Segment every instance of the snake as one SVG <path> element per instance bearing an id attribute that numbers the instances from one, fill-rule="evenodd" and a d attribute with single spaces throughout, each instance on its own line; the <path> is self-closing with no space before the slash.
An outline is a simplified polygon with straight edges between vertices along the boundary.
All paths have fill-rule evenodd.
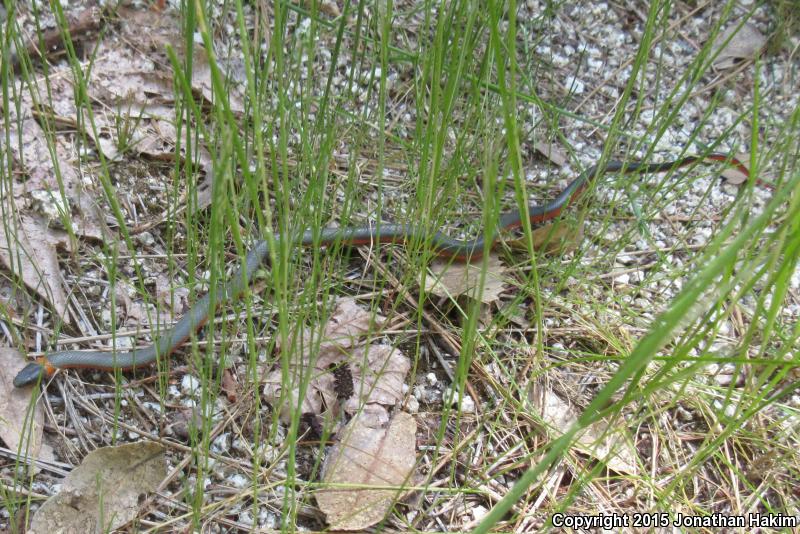
<path id="1" fill-rule="evenodd" d="M 378 243 L 406 244 L 410 242 L 427 242 L 436 255 L 458 261 L 478 261 L 486 250 L 498 244 L 501 233 L 521 227 L 526 217 L 534 226 L 559 217 L 563 210 L 573 204 L 590 185 L 602 175 L 610 173 L 628 173 L 649 174 L 669 172 L 688 165 L 710 162 L 722 162 L 735 168 L 749 177 L 748 168 L 733 156 L 719 153 L 710 153 L 703 155 L 691 155 L 676 160 L 660 163 L 610 160 L 604 164 L 596 164 L 588 168 L 566 186 L 555 198 L 543 204 L 532 204 L 500 214 L 493 232 L 473 239 L 455 239 L 437 230 L 432 232 L 411 224 L 387 224 L 341 227 L 327 227 L 318 232 L 307 230 L 293 238 L 293 243 L 302 247 L 338 245 L 345 246 L 360 246 Z M 217 289 L 213 303 L 210 293 L 205 294 L 173 327 L 164 333 L 155 335 L 152 344 L 142 348 L 126 351 L 87 351 L 69 350 L 45 353 L 23 368 L 13 379 L 14 386 L 22 387 L 39 383 L 61 369 L 89 369 L 113 371 L 128 371 L 151 365 L 160 359 L 171 355 L 214 316 L 218 308 L 236 300 L 246 291 L 256 271 L 270 256 L 269 240 L 261 239 L 252 247 L 234 275 Z M 275 233 L 272 240 L 280 240 L 280 234 Z"/>

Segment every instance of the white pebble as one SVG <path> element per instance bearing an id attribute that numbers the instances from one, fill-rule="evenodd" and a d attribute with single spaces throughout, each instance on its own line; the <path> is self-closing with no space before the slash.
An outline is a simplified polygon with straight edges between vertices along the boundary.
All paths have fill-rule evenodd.
<path id="1" fill-rule="evenodd" d="M 565 85 L 567 90 L 571 93 L 580 94 L 584 93 L 585 89 L 585 85 L 583 82 L 573 75 L 569 75 L 565 81 Z"/>
<path id="2" fill-rule="evenodd" d="M 237 488 L 243 488 L 249 485 L 250 479 L 242 475 L 237 473 L 228 479 L 231 485 Z"/>
<path id="3" fill-rule="evenodd" d="M 196 394 L 199 389 L 201 385 L 201 381 L 197 378 L 192 375 L 187 374 L 183 376 L 181 383 L 181 389 L 184 394 L 188 395 L 192 395 Z"/>
<path id="4" fill-rule="evenodd" d="M 630 276 L 629 273 L 623 273 L 613 278 L 616 284 L 621 285 L 628 285 L 630 280 Z"/>

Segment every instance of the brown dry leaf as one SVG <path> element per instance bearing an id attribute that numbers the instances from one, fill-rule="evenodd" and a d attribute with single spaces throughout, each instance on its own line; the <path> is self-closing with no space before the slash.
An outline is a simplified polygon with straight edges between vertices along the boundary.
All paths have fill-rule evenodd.
<path id="1" fill-rule="evenodd" d="M 197 405 L 193 408 L 180 408 L 169 416 L 172 421 L 165 430 L 168 436 L 170 432 L 180 439 L 186 442 L 190 440 L 192 428 L 202 428 L 204 419 L 202 411 Z"/>
<path id="2" fill-rule="evenodd" d="M 333 18 L 337 18 L 342 14 L 337 4 L 334 0 L 323 0 L 318 3 L 318 7 L 319 11 Z M 313 2 L 309 0 L 303 0 L 302 4 L 305 8 L 310 10 L 312 8 Z"/>
<path id="3" fill-rule="evenodd" d="M 325 345 L 335 345 L 342 350 L 355 346 L 371 328 L 379 327 L 386 321 L 382 316 L 367 311 L 357 305 L 354 299 L 346 298 L 337 300 L 335 309 L 324 330 Z"/>
<path id="4" fill-rule="evenodd" d="M 327 366 L 335 361 L 339 353 L 354 346 L 367 334 L 373 329 L 377 330 L 384 324 L 385 318 L 376 313 L 369 312 L 357 305 L 354 299 L 350 298 L 337 299 L 334 310 L 325 326 L 319 349 L 320 355 L 325 357 L 321 365 Z M 302 328 L 293 335 L 292 344 L 287 350 L 300 350 L 307 353 L 318 339 L 319 333 L 313 338 L 311 332 Z M 277 339 L 276 350 L 283 350 L 280 339 Z"/>
<path id="5" fill-rule="evenodd" d="M 441 297 L 447 297 L 454 298 L 465 293 L 473 299 L 479 286 L 483 262 L 457 264 L 441 260 L 435 260 L 430 267 L 431 274 L 425 277 L 425 290 Z M 480 300 L 484 303 L 490 303 L 498 300 L 499 296 L 507 287 L 504 281 L 505 268 L 496 254 L 491 254 L 488 259 L 487 270 L 482 294 Z"/>
<path id="6" fill-rule="evenodd" d="M 34 386 L 19 388 L 13 386 L 13 378 L 28 363 L 18 351 L 10 348 L 0 348 L 0 437 L 8 449 L 22 454 L 34 459 L 40 458 L 42 445 L 43 423 L 44 419 L 42 406 L 39 402 L 30 410 L 30 405 Z"/>
<path id="7" fill-rule="evenodd" d="M 114 41 L 99 43 L 87 89 L 92 99 L 105 105 L 94 113 L 94 128 L 84 128 L 85 132 L 107 159 L 113 160 L 121 158 L 120 150 L 124 149 L 159 160 L 174 161 L 177 143 L 174 121 L 174 90 L 172 78 L 162 66 L 169 63 L 164 52 L 167 45 L 173 46 L 181 56 L 184 45 L 178 21 L 173 17 L 154 13 L 148 10 L 131 10 L 122 8 L 123 31 L 128 43 L 136 42 L 136 47 Z M 55 122 L 76 127 L 89 124 L 87 114 L 79 121 L 67 68 L 53 70 L 52 97 L 47 108 L 54 115 Z M 190 150 L 205 177 L 198 187 L 197 209 L 205 209 L 211 203 L 211 157 L 201 140 Z M 208 59 L 201 47 L 194 47 L 193 89 L 209 102 L 212 95 Z M 230 88 L 226 96 L 233 110 L 240 113 L 244 110 L 241 97 L 235 88 Z M 188 143 L 195 144 L 195 138 L 181 140 L 182 156 L 185 156 Z"/>
<path id="8" fill-rule="evenodd" d="M 529 317 L 529 310 L 527 310 L 525 306 L 521 306 L 514 301 L 510 301 L 501 305 L 498 310 L 498 313 L 516 325 L 517 327 L 525 329 L 530 328 L 532 323 Z"/>
<path id="9" fill-rule="evenodd" d="M 158 329 L 173 321 L 174 317 L 169 311 L 157 311 L 155 306 L 141 300 L 133 300 L 129 295 L 137 293 L 132 286 L 122 280 L 115 283 L 115 293 L 118 303 L 122 304 L 125 313 L 124 320 L 121 324 L 123 326 L 147 326 Z"/>
<path id="10" fill-rule="evenodd" d="M 110 107 L 117 114 L 133 117 L 150 116 L 149 111 L 154 110 L 161 113 L 174 104 L 174 89 L 172 80 L 168 73 L 157 70 L 153 61 L 129 48 L 104 43 L 98 47 L 97 56 L 88 89 L 90 95 Z M 174 109 L 166 116 L 174 117 Z"/>
<path id="11" fill-rule="evenodd" d="M 194 65 L 192 75 L 192 88 L 201 94 L 209 104 L 213 102 L 212 80 L 211 75 L 211 69 L 207 55 L 203 49 L 196 48 L 194 58 Z M 232 113 L 239 115 L 243 115 L 245 110 L 243 100 L 240 93 L 236 87 L 227 86 L 228 91 L 223 97 L 227 99 L 228 104 Z"/>
<path id="12" fill-rule="evenodd" d="M 376 426 L 365 423 L 360 414 L 353 418 L 339 433 L 341 441 L 332 447 L 325 459 L 322 471 L 322 483 L 358 485 L 358 488 L 323 489 L 316 492 L 315 497 L 331 528 L 335 530 L 359 530 L 367 528 L 381 521 L 391 509 L 394 503 L 404 495 L 403 486 L 408 485 L 415 463 L 416 423 L 412 415 L 397 411 L 386 426 Z M 363 488 L 364 485 L 378 486 L 382 489 Z"/>
<path id="13" fill-rule="evenodd" d="M 388 407 L 398 405 L 403 398 L 403 385 L 406 377 L 411 367 L 410 359 L 394 347 L 382 344 L 358 347 L 349 356 L 349 364 L 352 376 L 354 393 L 344 402 L 344 409 L 349 414 L 355 414 L 366 404 L 376 404 Z"/>
<path id="14" fill-rule="evenodd" d="M 145 122 L 143 126 L 133 132 L 131 143 L 131 148 L 139 154 L 154 160 L 173 162 L 176 156 L 177 131 L 171 121 L 151 119 Z M 191 153 L 197 168 L 203 171 L 203 178 L 198 181 L 197 187 L 196 210 L 203 210 L 211 204 L 212 197 L 213 163 L 211 155 L 204 146 L 202 144 L 191 147 Z M 184 159 L 187 152 L 187 143 L 195 144 L 194 140 L 183 139 L 180 156 Z"/>
<path id="15" fill-rule="evenodd" d="M 65 10 L 67 25 L 66 29 L 56 28 L 48 29 L 42 28 L 41 32 L 31 36 L 24 45 L 25 53 L 33 61 L 38 61 L 47 58 L 55 58 L 64 52 L 65 44 L 63 36 L 66 32 L 70 35 L 73 47 L 78 48 L 82 47 L 85 41 L 93 38 L 103 25 L 103 14 L 99 7 L 90 7 L 77 13 L 70 13 Z M 19 65 L 20 56 L 12 40 L 10 48 L 10 63 L 16 72 L 20 72 Z M 0 21 L 5 22 L 6 15 L 5 8 L 0 5 Z"/>
<path id="16" fill-rule="evenodd" d="M 385 319 L 358 306 L 353 299 L 340 299 L 324 328 L 322 340 L 299 326 L 288 349 L 278 343 L 277 350 L 281 351 L 288 350 L 293 352 L 290 356 L 290 380 L 293 385 L 291 392 L 284 392 L 282 369 L 276 369 L 270 372 L 265 379 L 264 393 L 266 400 L 274 405 L 280 404 L 280 416 L 287 421 L 291 416 L 291 406 L 297 404 L 300 385 L 309 372 L 308 387 L 299 407 L 301 414 L 311 413 L 319 415 L 337 406 L 336 382 L 331 370 L 337 366 L 348 365 L 352 374 L 356 393 L 361 391 L 364 396 L 361 403 L 393 397 L 397 374 L 405 367 L 407 373 L 410 368 L 407 358 L 398 352 L 380 345 L 370 345 L 367 349 L 363 338 L 381 326 Z M 369 383 L 376 387 L 367 387 Z M 395 403 L 390 400 L 387 404 Z"/>
<path id="17" fill-rule="evenodd" d="M 227 400 L 231 403 L 235 403 L 238 399 L 238 384 L 230 369 L 224 369 L 221 382 L 221 390 L 225 393 Z"/>
<path id="18" fill-rule="evenodd" d="M 335 408 L 337 401 L 334 378 L 332 374 L 326 370 L 321 370 L 316 368 L 304 370 L 313 373 L 299 407 L 300 414 L 308 414 L 323 415 Z M 287 423 L 292 419 L 292 407 L 296 408 L 300 390 L 299 385 L 303 380 L 303 376 L 297 366 L 292 366 L 290 381 L 298 386 L 293 386 L 290 392 L 284 393 L 279 370 L 273 371 L 265 381 L 264 393 L 266 401 L 276 407 L 280 402 L 279 413 L 281 420 Z M 280 398 L 285 393 L 286 397 Z"/>
<path id="19" fill-rule="evenodd" d="M 21 215 L 14 226 L 4 227 L 14 216 L 9 212 L 6 218 L 0 221 L 0 259 L 9 271 L 21 278 L 27 287 L 35 291 L 45 300 L 51 303 L 59 318 L 68 322 L 67 292 L 60 272 L 56 250 L 56 246 L 70 247 L 68 236 L 65 232 L 49 228 L 46 221 L 41 217 L 25 215 Z"/>
<path id="20" fill-rule="evenodd" d="M 330 0 L 326 0 L 321 2 L 319 6 L 320 11 L 324 13 L 333 18 L 337 18 L 342 14 L 338 6 L 334 1 Z"/>
<path id="21" fill-rule="evenodd" d="M 638 456 L 636 451 L 624 435 L 624 429 L 614 428 L 609 428 L 607 420 L 603 419 L 594 423 L 578 434 L 574 444 L 578 450 L 599 460 L 606 463 L 609 469 L 621 473 L 636 474 L 638 469 L 636 460 Z M 579 415 L 574 408 L 548 389 L 530 394 L 531 401 L 535 404 L 540 415 L 546 424 L 548 432 L 555 437 L 560 435 L 577 421 Z M 536 391 L 542 388 L 536 387 L 530 391 Z"/>
<path id="22" fill-rule="evenodd" d="M 62 482 L 61 491 L 47 500 L 35 514 L 31 522 L 30 533 L 49 534 L 56 532 L 109 532 L 122 526 L 137 516 L 141 497 L 146 493 L 154 491 L 166 476 L 165 450 L 162 445 L 150 442 L 138 442 L 119 446 L 100 448 L 88 454 L 80 465 L 67 475 Z"/>
<path id="23" fill-rule="evenodd" d="M 174 287 L 174 282 L 165 273 L 160 273 L 156 275 L 155 283 L 156 285 L 156 294 L 160 305 L 169 310 L 175 315 L 181 315 L 187 311 L 193 303 L 190 300 L 190 289 L 184 286 L 178 287 Z"/>
<path id="24" fill-rule="evenodd" d="M 550 160 L 555 166 L 562 166 L 566 164 L 568 159 L 566 154 L 564 152 L 554 141 L 544 142 L 539 141 L 534 143 L 534 149 Z"/>
<path id="25" fill-rule="evenodd" d="M 567 252 L 575 249 L 583 239 L 584 235 L 584 222 L 582 219 L 577 225 L 562 221 L 547 224 L 539 227 L 532 230 L 532 236 L 533 246 L 535 250 L 548 254 L 553 254 L 561 252 Z M 516 239 L 511 239 L 504 241 L 508 246 L 515 250 L 528 250 L 527 242 L 524 237 Z"/>
<path id="26" fill-rule="evenodd" d="M 755 59 L 766 44 L 766 39 L 756 27 L 749 23 L 740 26 L 739 23 L 734 22 L 731 26 L 718 34 L 712 46 L 711 55 L 716 56 L 712 63 L 714 67 L 721 70 L 728 69 L 742 61 L 749 61 Z"/>
<path id="27" fill-rule="evenodd" d="M 56 246 L 72 246 L 65 232 L 49 227 L 51 223 L 57 225 L 66 216 L 77 235 L 101 240 L 108 232 L 103 215 L 87 193 L 83 191 L 82 181 L 63 153 L 65 148 L 56 140 L 53 153 L 48 143 L 48 136 L 34 118 L 32 96 L 25 86 L 20 86 L 21 106 L 9 109 L 9 135 L 0 139 L 0 151 L 7 149 L 28 179 L 16 181 L 23 173 L 14 173 L 15 182 L 10 188 L 15 194 L 4 199 L 15 204 L 15 210 L 7 208 L 6 213 L 23 213 L 32 208 L 42 215 L 23 214 L 16 217 L 9 215 L 0 223 L 5 226 L 0 237 L 0 260 L 10 270 L 19 276 L 27 286 L 51 303 L 59 317 L 68 322 L 67 299 L 57 260 Z M 12 142 L 9 147 L 2 146 L 6 138 Z"/>
<path id="28" fill-rule="evenodd" d="M 720 173 L 723 178 L 725 178 L 726 182 L 733 185 L 739 185 L 746 182 L 749 178 L 749 173 L 746 173 L 733 164 L 732 166 L 728 166 Z M 734 158 L 740 163 L 749 171 L 750 159 L 750 155 L 743 153 L 737 153 Z"/>
<path id="29" fill-rule="evenodd" d="M 113 161 L 121 158 L 123 149 L 155 160 L 173 162 L 176 156 L 177 132 L 174 122 L 174 91 L 171 78 L 155 72 L 153 62 L 133 51 L 123 48 L 110 48 L 102 44 L 98 49 L 97 56 L 88 87 L 89 94 L 96 101 L 104 103 L 104 107 L 94 113 L 94 128 L 82 128 L 106 158 Z M 68 69 L 54 70 L 51 93 L 53 97 L 45 107 L 53 116 L 53 120 L 76 129 L 89 124 L 89 115 L 83 111 L 83 121 L 78 121 L 78 111 L 74 104 L 73 89 L 66 76 Z M 181 156 L 185 157 L 188 145 L 199 168 L 204 171 L 204 179 L 198 186 L 197 209 L 205 209 L 211 202 L 212 157 L 202 142 L 191 137 L 181 142 Z"/>
<path id="30" fill-rule="evenodd" d="M 65 149 L 57 140 L 55 144 L 55 164 L 48 142 L 48 136 L 35 119 L 30 93 L 21 85 L 19 91 L 22 96 L 21 117 L 17 115 L 16 108 L 9 110 L 9 127 L 8 139 L 12 141 L 10 148 L 16 163 L 23 169 L 27 179 L 19 183 L 15 183 L 13 189 L 19 208 L 26 207 L 19 202 L 28 201 L 27 197 L 33 194 L 48 195 L 53 199 L 68 218 L 73 229 L 77 235 L 99 240 L 109 234 L 105 222 L 105 217 L 91 199 L 89 194 L 83 191 L 82 181 L 64 153 Z M 0 151 L 4 149 L 5 136 L 0 141 Z M 60 194 L 63 186 L 64 198 Z"/>
<path id="31" fill-rule="evenodd" d="M 177 17 L 148 10 L 120 8 L 123 22 L 121 29 L 124 36 L 138 44 L 137 50 L 144 50 L 149 58 L 155 62 L 169 65 L 166 53 L 167 46 L 171 46 L 179 57 L 186 57 L 185 41 L 180 21 Z M 210 66 L 207 53 L 199 44 L 195 44 L 192 51 L 193 56 L 192 87 L 195 93 L 201 94 L 208 103 L 212 103 L 213 97 Z M 244 112 L 243 101 L 238 87 L 227 87 L 228 91 L 225 96 L 232 112 L 239 114 Z M 218 60 L 221 70 L 226 71 L 225 66 Z M 141 28 L 147 28 L 147 32 L 142 32 Z"/>
<path id="32" fill-rule="evenodd" d="M 172 161 L 176 158 L 177 132 L 174 120 L 174 90 L 171 77 L 154 71 L 154 61 L 142 56 L 138 50 L 101 47 L 93 71 L 93 79 L 88 91 L 97 100 L 105 103 L 107 108 L 116 109 L 116 117 L 103 119 L 101 114 L 95 114 L 96 122 L 102 122 L 98 129 L 114 139 L 110 142 L 99 139 L 94 140 L 101 149 L 108 144 L 119 145 L 120 139 L 114 138 L 120 130 L 130 137 L 124 143 L 137 154 L 163 161 Z M 181 157 L 185 157 L 188 147 L 196 163 L 204 173 L 204 178 L 198 185 L 196 210 L 204 209 L 211 204 L 212 159 L 202 140 L 184 137 L 181 142 Z M 161 29 L 163 33 L 154 32 L 148 33 L 152 52 L 156 60 L 168 43 L 182 51 L 183 40 L 175 33 L 175 27 L 163 25 L 163 20 L 152 22 L 152 13 L 138 10 L 131 13 L 132 22 L 143 18 L 144 22 L 157 24 L 156 29 Z M 210 71 L 205 53 L 201 50 L 195 54 L 194 89 L 210 102 Z M 232 108 L 239 113 L 244 110 L 236 91 L 230 90 Z"/>

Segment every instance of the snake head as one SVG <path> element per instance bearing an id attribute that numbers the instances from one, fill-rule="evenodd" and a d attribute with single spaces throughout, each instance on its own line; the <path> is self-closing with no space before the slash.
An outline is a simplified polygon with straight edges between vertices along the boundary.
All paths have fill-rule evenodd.
<path id="1" fill-rule="evenodd" d="M 40 380 L 48 375 L 46 367 L 38 362 L 33 362 L 24 367 L 13 379 L 13 385 L 16 387 L 23 387 L 38 383 Z"/>

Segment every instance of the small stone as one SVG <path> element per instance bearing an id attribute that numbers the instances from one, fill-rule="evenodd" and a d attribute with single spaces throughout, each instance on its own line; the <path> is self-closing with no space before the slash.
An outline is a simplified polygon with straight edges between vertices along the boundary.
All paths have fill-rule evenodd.
<path id="1" fill-rule="evenodd" d="M 160 404 L 159 403 L 151 402 L 143 402 L 142 405 L 144 408 L 152 412 L 161 414 L 160 413 L 162 412 L 162 408 Z"/>
<path id="2" fill-rule="evenodd" d="M 419 403 L 418 399 L 414 396 L 409 396 L 406 402 L 405 406 L 405 410 L 410 413 L 414 414 L 419 412 Z"/>
<path id="3" fill-rule="evenodd" d="M 566 89 L 571 93 L 577 94 L 581 94 L 585 92 L 585 84 L 575 76 L 571 75 L 567 77 L 565 83 Z"/>
<path id="4" fill-rule="evenodd" d="M 450 389 L 444 391 L 442 395 L 442 400 L 446 402 L 452 397 L 452 407 L 458 409 L 462 413 L 475 413 L 475 403 L 469 394 L 464 394 L 461 400 L 456 392 L 455 395 Z M 460 406 L 458 405 L 460 399 Z"/>
<path id="5" fill-rule="evenodd" d="M 146 231 L 136 235 L 135 238 L 138 242 L 146 246 L 150 246 L 154 245 L 155 241 L 153 235 L 149 232 Z"/>
<path id="6" fill-rule="evenodd" d="M 201 383 L 199 379 L 191 375 L 188 374 L 183 376 L 181 383 L 181 389 L 184 394 L 189 395 L 195 395 L 198 391 L 200 389 Z"/>
<path id="7" fill-rule="evenodd" d="M 251 483 L 250 479 L 242 475 L 237 473 L 228 479 L 228 482 L 234 487 L 238 488 L 242 488 L 246 487 Z M 252 519 L 249 520 L 252 522 Z"/>
<path id="8" fill-rule="evenodd" d="M 33 205 L 34 209 L 46 217 L 50 221 L 60 221 L 61 216 L 70 214 L 69 206 L 65 198 L 60 195 L 44 190 L 35 190 L 30 193 L 33 200 Z"/>
<path id="9" fill-rule="evenodd" d="M 222 434 L 221 434 L 212 442 L 211 447 L 212 451 L 219 454 L 226 453 L 228 452 L 230 445 L 229 445 L 231 434 L 227 432 Z"/>
<path id="10" fill-rule="evenodd" d="M 478 521 L 485 517 L 488 512 L 487 508 L 481 505 L 477 505 L 472 508 L 471 512 L 474 520 Z"/>
<path id="11" fill-rule="evenodd" d="M 628 273 L 623 273 L 613 278 L 615 282 L 615 283 L 619 285 L 628 285 L 630 281 L 630 274 Z"/>

